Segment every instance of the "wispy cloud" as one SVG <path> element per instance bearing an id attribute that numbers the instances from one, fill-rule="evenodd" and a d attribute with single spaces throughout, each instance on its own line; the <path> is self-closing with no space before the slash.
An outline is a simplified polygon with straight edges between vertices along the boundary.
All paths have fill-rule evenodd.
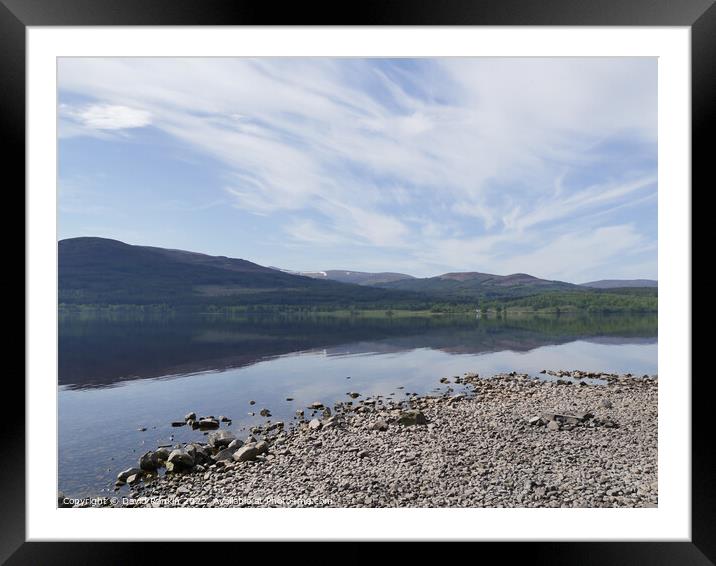
<path id="1" fill-rule="evenodd" d="M 418 275 L 440 270 L 472 269 L 499 272 L 536 266 L 544 276 L 580 276 L 569 263 L 576 258 L 570 250 L 613 241 L 615 221 L 606 211 L 622 210 L 656 192 L 656 62 L 643 59 L 471 59 L 375 60 L 333 59 L 61 59 L 60 92 L 89 98 L 89 104 L 63 106 L 60 111 L 75 135 L 98 135 L 150 126 L 221 165 L 224 181 L 210 198 L 229 196 L 235 209 L 263 218 L 304 252 L 291 255 L 292 268 L 327 269 L 321 258 L 348 256 L 345 267 L 392 262 L 414 265 Z M 612 259 L 628 247 L 607 256 L 598 251 L 580 257 L 588 272 L 611 277 L 620 267 Z M 619 218 L 626 241 L 654 241 L 655 234 L 640 233 L 639 223 Z M 642 207 L 632 206 L 635 219 L 646 213 Z M 521 268 L 505 258 L 511 255 L 526 264 Z M 266 263 L 282 261 L 279 249 Z M 323 256 L 313 250 L 321 242 Z M 325 249 L 334 245 L 333 257 Z"/>

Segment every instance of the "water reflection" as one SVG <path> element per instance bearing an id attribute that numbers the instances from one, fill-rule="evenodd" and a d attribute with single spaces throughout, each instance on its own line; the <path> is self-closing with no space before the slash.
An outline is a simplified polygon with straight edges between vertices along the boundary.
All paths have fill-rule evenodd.
<path id="1" fill-rule="evenodd" d="M 263 360 L 298 352 L 323 350 L 330 355 L 383 354 L 427 348 L 453 354 L 475 354 L 504 351 L 525 352 L 542 346 L 563 344 L 580 339 L 612 344 L 653 343 L 657 338 L 657 316 L 582 316 L 571 315 L 494 319 L 467 317 L 396 317 L 392 318 L 330 317 L 236 317 L 214 316 L 192 317 L 170 316 L 156 317 L 86 316 L 70 315 L 61 317 L 59 331 L 59 384 L 69 389 L 111 386 L 123 381 L 246 367 Z"/>

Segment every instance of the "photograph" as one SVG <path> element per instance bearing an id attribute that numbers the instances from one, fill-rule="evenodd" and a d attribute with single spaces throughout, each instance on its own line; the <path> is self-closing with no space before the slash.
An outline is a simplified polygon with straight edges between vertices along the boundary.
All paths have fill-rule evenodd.
<path id="1" fill-rule="evenodd" d="M 658 508 L 658 57 L 107 57 L 61 56 L 57 58 L 57 115 L 58 508 Z"/>

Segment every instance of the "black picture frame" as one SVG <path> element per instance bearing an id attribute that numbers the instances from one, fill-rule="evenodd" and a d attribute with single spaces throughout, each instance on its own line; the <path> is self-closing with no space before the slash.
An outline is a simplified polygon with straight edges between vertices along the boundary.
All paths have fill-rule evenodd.
<path id="1" fill-rule="evenodd" d="M 716 90 L 716 7 L 713 0 L 592 0 L 584 3 L 573 0 L 439 0 L 366 0 L 351 5 L 290 3 L 280 6 L 242 0 L 0 0 L 0 126 L 3 134 L 6 188 L 14 190 L 25 183 L 25 35 L 27 26 L 196 25 L 513 25 L 602 26 L 687 26 L 691 28 L 692 66 L 692 183 L 706 185 L 707 165 L 712 159 L 707 138 L 715 124 Z M 490 543 L 500 554 L 500 561 L 527 560 L 533 564 L 665 564 L 716 564 L 716 490 L 714 486 L 713 443 L 708 379 L 690 380 L 692 391 L 692 533 L 691 542 L 566 542 Z M 11 564 L 111 564 L 146 563 L 156 555 L 163 561 L 179 551 L 173 543 L 75 543 L 25 542 L 25 477 L 24 386 L 15 382 L 16 390 L 5 398 L 13 403 L 13 419 L 6 419 L 0 429 L 4 458 L 0 470 L 1 509 L 0 516 L 0 562 Z M 585 525 L 585 536 L 589 536 L 589 526 Z"/>

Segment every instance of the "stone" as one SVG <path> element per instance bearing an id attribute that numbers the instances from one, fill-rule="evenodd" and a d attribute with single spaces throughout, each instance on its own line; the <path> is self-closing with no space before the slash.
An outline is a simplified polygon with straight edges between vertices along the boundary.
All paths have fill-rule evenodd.
<path id="1" fill-rule="evenodd" d="M 309 407 L 307 408 L 314 410 L 319 410 L 323 408 L 324 407 L 323 403 L 316 401 L 307 406 Z"/>
<path id="2" fill-rule="evenodd" d="M 351 392 L 347 393 L 348 396 L 354 399 L 358 398 L 360 395 L 360 393 L 356 392 Z"/>
<path id="3" fill-rule="evenodd" d="M 209 446 L 219 449 L 227 447 L 236 439 L 235 435 L 231 432 L 227 430 L 218 430 L 213 432 L 208 435 L 208 442 Z"/>
<path id="4" fill-rule="evenodd" d="M 607 399 L 602 399 L 600 403 L 601 407 L 608 409 L 614 408 L 613 407 L 613 405 L 611 401 Z"/>
<path id="5" fill-rule="evenodd" d="M 184 416 L 184 418 L 185 422 L 191 420 L 196 421 L 197 419 L 197 415 L 195 412 L 191 412 Z"/>
<path id="6" fill-rule="evenodd" d="M 317 419 L 313 419 L 309 422 L 308 427 L 312 430 L 317 430 L 321 428 L 322 427 L 322 423 Z"/>
<path id="7" fill-rule="evenodd" d="M 543 421 L 541 417 L 537 416 L 533 417 L 528 420 L 529 425 L 533 426 L 537 426 L 543 424 Z"/>
<path id="8" fill-rule="evenodd" d="M 550 420 L 547 424 L 547 429 L 551 431 L 559 431 L 561 427 L 559 422 L 555 420 Z"/>
<path id="9" fill-rule="evenodd" d="M 126 482 L 129 477 L 136 474 L 142 474 L 142 469 L 134 467 L 125 470 L 121 472 L 117 475 L 117 480 L 120 482 Z"/>
<path id="10" fill-rule="evenodd" d="M 254 460 L 259 453 L 255 445 L 245 445 L 233 454 L 233 460 L 239 462 Z"/>
<path id="11" fill-rule="evenodd" d="M 234 450 L 236 450 L 245 444 L 240 440 L 238 439 L 233 439 L 227 448 Z"/>
<path id="12" fill-rule="evenodd" d="M 172 427 L 179 427 L 183 426 L 187 424 L 186 421 L 175 421 L 171 422 L 171 424 Z"/>
<path id="13" fill-rule="evenodd" d="M 380 419 L 380 420 L 374 422 L 369 425 L 370 430 L 383 431 L 387 431 L 388 429 L 388 423 L 384 420 Z"/>
<path id="14" fill-rule="evenodd" d="M 138 483 L 141 479 L 143 474 L 139 473 L 137 474 L 133 474 L 128 477 L 126 481 L 127 484 L 132 485 Z"/>
<path id="15" fill-rule="evenodd" d="M 215 429 L 219 428 L 220 424 L 218 420 L 214 418 L 208 417 L 200 419 L 197 423 L 199 428 L 204 430 L 209 429 Z"/>
<path id="16" fill-rule="evenodd" d="M 270 411 L 268 409 L 264 408 L 260 410 L 259 414 L 263 417 L 270 417 L 271 415 Z"/>
<path id="17" fill-rule="evenodd" d="M 256 443 L 255 448 L 256 449 L 258 454 L 268 454 L 269 452 L 269 446 L 267 442 L 265 441 L 260 441 Z"/>
<path id="18" fill-rule="evenodd" d="M 213 460 L 217 462 L 221 461 L 232 460 L 234 454 L 239 448 L 234 449 L 230 448 L 224 448 L 212 457 Z"/>
<path id="19" fill-rule="evenodd" d="M 170 454 L 167 460 L 167 464 L 171 464 L 172 471 L 184 469 L 189 469 L 194 466 L 194 457 L 185 449 L 175 449 Z M 168 470 L 169 466 L 167 466 Z"/>
<path id="20" fill-rule="evenodd" d="M 408 410 L 401 413 L 398 419 L 399 424 L 406 426 L 419 425 L 423 425 L 427 424 L 427 420 L 425 416 L 421 411 L 417 410 Z"/>

